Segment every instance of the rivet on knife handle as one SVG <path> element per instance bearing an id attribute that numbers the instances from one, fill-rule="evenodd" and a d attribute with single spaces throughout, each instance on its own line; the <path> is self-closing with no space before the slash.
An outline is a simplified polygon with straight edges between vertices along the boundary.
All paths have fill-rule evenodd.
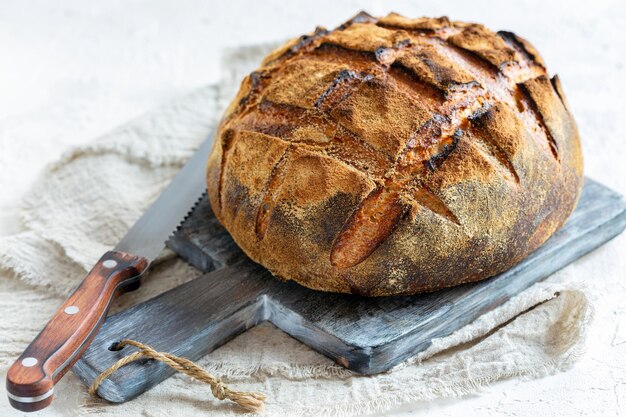
<path id="1" fill-rule="evenodd" d="M 78 359 L 100 327 L 112 301 L 123 291 L 135 288 L 141 274 L 148 267 L 148 262 L 145 258 L 121 252 L 109 251 L 101 258 L 70 297 L 64 302 L 46 326 L 11 367 L 7 375 L 7 393 L 12 406 L 23 411 L 36 411 L 48 406 L 52 401 L 54 385 L 74 363 Z"/>

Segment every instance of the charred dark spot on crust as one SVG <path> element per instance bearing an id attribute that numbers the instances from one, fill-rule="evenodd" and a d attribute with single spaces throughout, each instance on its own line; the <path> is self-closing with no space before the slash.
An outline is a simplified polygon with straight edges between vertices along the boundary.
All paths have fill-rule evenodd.
<path id="1" fill-rule="evenodd" d="M 568 109 L 568 108 L 562 89 L 558 75 L 555 74 L 550 80 L 553 89 L 559 98 L 561 102 L 566 109 Z"/>
<path id="2" fill-rule="evenodd" d="M 422 125 L 418 130 L 413 133 L 407 142 L 399 158 L 395 162 L 396 167 L 403 165 L 406 170 L 407 166 L 407 163 L 402 163 L 402 159 L 408 156 L 417 149 L 424 148 L 430 144 L 436 143 L 443 135 L 442 124 L 449 122 L 449 118 L 439 113 L 435 113 L 432 118 Z M 411 170 L 413 176 L 419 173 L 415 172 L 413 164 L 409 162 L 408 166 Z M 427 168 L 426 164 L 420 164 L 420 166 Z"/>
<path id="3" fill-rule="evenodd" d="M 372 16 L 365 11 L 361 11 L 348 20 L 337 27 L 336 30 L 343 30 L 355 23 L 375 23 L 378 19 Z"/>
<path id="4" fill-rule="evenodd" d="M 249 74 L 250 84 L 250 90 L 247 95 L 242 98 L 239 103 L 239 107 L 244 107 L 252 102 L 255 97 L 259 96 L 264 86 L 271 77 L 270 71 L 254 71 Z"/>
<path id="5" fill-rule="evenodd" d="M 251 88 L 254 90 L 258 89 L 261 85 L 261 80 L 267 75 L 263 72 L 258 71 L 254 71 L 250 73 L 251 84 Z"/>
<path id="6" fill-rule="evenodd" d="M 467 119 L 469 122 L 473 122 L 480 119 L 492 109 L 493 105 L 489 102 L 485 102 L 482 106 L 469 115 Z"/>
<path id="7" fill-rule="evenodd" d="M 415 147 L 419 145 L 418 138 L 425 139 L 431 142 L 442 136 L 442 130 L 441 126 L 450 119 L 440 114 L 436 113 L 415 132 L 411 136 L 407 142 L 405 148 L 400 155 L 404 156 L 411 152 Z"/>
<path id="8" fill-rule="evenodd" d="M 295 44 L 290 47 L 281 55 L 270 61 L 270 63 L 275 63 L 278 61 L 285 60 L 292 57 L 296 55 L 305 49 L 309 47 L 313 46 L 314 42 L 320 38 L 330 33 L 331 32 L 322 27 L 316 27 L 314 33 L 310 35 L 306 34 L 301 36 Z"/>
<path id="9" fill-rule="evenodd" d="M 397 42 L 391 47 L 380 46 L 374 51 L 374 55 L 377 61 L 384 66 L 387 67 L 391 64 L 394 59 L 396 54 L 401 50 L 408 47 L 412 45 L 411 39 L 407 38 Z"/>
<path id="10" fill-rule="evenodd" d="M 357 87 L 361 82 L 369 80 L 373 78 L 373 75 L 362 72 L 358 73 L 352 70 L 342 70 L 337 75 L 330 86 L 325 90 L 315 102 L 314 106 L 323 112 L 327 112 L 331 110 L 340 102 L 349 96 Z"/>
<path id="11" fill-rule="evenodd" d="M 312 35 L 302 35 L 299 39 L 297 43 L 293 45 L 289 48 L 289 53 L 294 55 L 296 54 L 306 47 L 310 45 L 317 39 L 330 33 L 329 31 L 322 27 L 317 27 Z"/>
<path id="12" fill-rule="evenodd" d="M 423 125 L 414 134 L 409 142 L 410 146 L 406 147 L 408 151 L 417 146 L 426 147 L 441 141 L 444 137 L 444 131 L 443 126 L 450 123 L 450 118 L 444 114 L 435 113 L 430 120 L 429 120 Z M 421 138 L 422 144 L 417 144 L 417 138 Z"/>
<path id="13" fill-rule="evenodd" d="M 378 61 L 382 63 L 383 61 L 384 63 L 384 55 L 388 53 L 391 48 L 382 47 L 378 47 L 375 51 L 374 54 L 377 60 Z"/>
<path id="14" fill-rule="evenodd" d="M 460 139 L 463 137 L 464 133 L 461 129 L 457 129 L 452 136 L 452 143 L 444 145 L 443 149 L 436 155 L 432 157 L 427 161 L 424 162 L 427 169 L 431 172 L 433 172 L 442 165 L 445 160 L 449 157 L 451 153 L 455 150 Z"/>
<path id="15" fill-rule="evenodd" d="M 530 112 L 532 112 L 538 123 L 545 134 L 551 151 L 556 161 L 559 161 L 558 147 L 555 139 L 546 123 L 543 115 L 540 111 L 528 88 L 522 83 L 517 84 L 517 92 L 516 97 L 523 101 Z"/>
<path id="16" fill-rule="evenodd" d="M 511 47 L 521 53 L 524 57 L 532 62 L 537 65 L 543 67 L 543 65 L 537 57 L 527 49 L 525 44 L 519 39 L 517 35 L 512 32 L 506 31 L 498 31 L 497 34 L 499 36 Z"/>

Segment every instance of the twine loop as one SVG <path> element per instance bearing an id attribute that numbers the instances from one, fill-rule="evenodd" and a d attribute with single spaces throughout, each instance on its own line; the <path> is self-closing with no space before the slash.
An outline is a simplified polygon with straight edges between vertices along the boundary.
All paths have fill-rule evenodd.
<path id="1" fill-rule="evenodd" d="M 148 358 L 157 360 L 163 362 L 177 371 L 192 377 L 211 386 L 211 391 L 214 397 L 220 400 L 228 399 L 236 403 L 248 411 L 255 412 L 261 411 L 264 407 L 265 395 L 258 392 L 244 392 L 234 391 L 230 389 L 218 378 L 209 373 L 188 359 L 180 357 L 164 352 L 158 352 L 151 347 L 140 342 L 128 339 L 124 339 L 117 343 L 112 347 L 116 350 L 120 350 L 128 345 L 134 346 L 139 350 L 128 355 L 120 359 L 110 367 L 95 378 L 89 389 L 90 395 L 96 395 L 98 388 L 104 380 L 120 368 L 130 363 L 143 358 Z"/>
<path id="2" fill-rule="evenodd" d="M 214 397 L 218 398 L 219 400 L 223 400 L 227 397 L 225 397 L 225 391 L 226 387 L 225 386 L 222 382 L 218 380 L 216 384 L 211 386 L 212 393 Z"/>

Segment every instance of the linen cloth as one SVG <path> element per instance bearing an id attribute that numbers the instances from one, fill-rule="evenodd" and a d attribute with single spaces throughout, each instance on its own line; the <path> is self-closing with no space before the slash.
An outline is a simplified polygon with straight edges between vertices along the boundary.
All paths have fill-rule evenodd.
<path id="1" fill-rule="evenodd" d="M 224 57 L 224 81 L 218 86 L 207 86 L 126 124 L 89 144 L 69 150 L 59 161 L 48 167 L 22 202 L 22 218 L 28 229 L 20 234 L 0 238 L 0 267 L 12 273 L 17 279 L 2 287 L 0 342 L 2 378 L 12 361 L 35 335 L 59 304 L 103 253 L 113 246 L 211 131 L 243 74 L 253 69 L 274 44 L 230 50 Z M 536 378 L 570 368 L 581 355 L 592 308 L 582 283 L 561 272 L 532 287 L 448 337 L 435 340 L 430 348 L 387 373 L 370 377 L 353 374 L 268 324 L 257 326 L 203 358 L 199 364 L 222 378 L 235 389 L 261 391 L 268 395 L 265 415 L 326 415 L 349 416 L 389 410 L 403 404 L 477 392 L 494 381 L 511 377 Z M 121 406 L 113 406 L 99 399 L 89 397 L 74 374 L 68 374 L 56 389 L 55 402 L 40 415 L 66 415 L 67 410 L 85 411 L 102 415 L 187 415 L 201 411 L 209 415 L 237 415 L 242 412 L 236 405 L 214 399 L 210 394 L 210 388 L 180 375 L 176 375 L 140 397 Z M 201 273 L 165 250 L 140 291 L 124 295 L 113 311 L 123 309 L 196 277 Z M 30 303 L 47 306 L 37 311 L 25 308 Z M 17 280 L 29 283 L 31 287 L 23 287 Z"/>

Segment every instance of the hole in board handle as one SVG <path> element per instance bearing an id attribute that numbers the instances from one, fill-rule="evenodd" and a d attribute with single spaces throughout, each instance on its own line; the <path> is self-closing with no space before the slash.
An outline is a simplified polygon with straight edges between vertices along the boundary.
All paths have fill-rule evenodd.
<path id="1" fill-rule="evenodd" d="M 114 342 L 108 347 L 109 352 L 110 351 L 119 351 L 123 349 L 123 347 L 120 347 L 120 345 L 121 341 L 119 340 Z"/>

